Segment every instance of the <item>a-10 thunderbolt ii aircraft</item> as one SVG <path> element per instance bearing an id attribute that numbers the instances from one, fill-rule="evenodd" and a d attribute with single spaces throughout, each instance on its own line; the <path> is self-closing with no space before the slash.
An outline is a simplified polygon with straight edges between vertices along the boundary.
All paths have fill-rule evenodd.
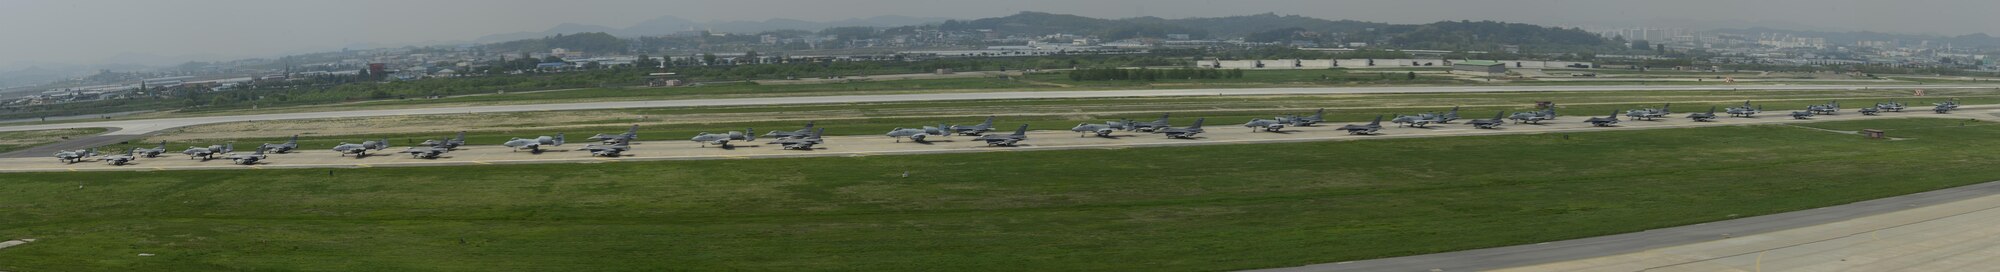
<path id="1" fill-rule="evenodd" d="M 1495 129 L 1506 123 L 1505 119 L 1506 113 L 1505 111 L 1499 111 L 1492 119 L 1479 119 L 1468 121 L 1467 124 L 1479 129 Z"/>
<path id="2" fill-rule="evenodd" d="M 107 155 L 100 158 L 100 160 L 115 166 L 121 166 L 128 165 L 138 157 L 135 154 L 138 148 L 133 149 L 128 149 L 126 153 L 122 154 Z"/>
<path id="3" fill-rule="evenodd" d="M 1896 112 L 1900 112 L 1907 108 L 1906 104 L 1893 100 L 1883 103 L 1876 103 L 1874 108 L 1878 108 L 1881 111 Z"/>
<path id="4" fill-rule="evenodd" d="M 231 153 L 226 155 L 223 159 L 231 160 L 233 164 L 244 165 L 256 165 L 268 157 L 264 154 L 266 149 L 261 146 L 251 154 L 239 154 Z"/>
<path id="5" fill-rule="evenodd" d="M 970 136 L 978 136 L 986 132 L 992 131 L 994 125 L 995 117 L 989 116 L 981 124 L 969 126 L 954 125 L 944 126 L 950 131 L 959 135 Z"/>
<path id="6" fill-rule="evenodd" d="M 90 150 L 84 150 L 81 149 L 77 150 L 64 150 L 54 153 L 54 157 L 58 158 L 62 163 L 69 164 L 79 162 L 90 157 L 97 156 L 98 154 L 94 149 Z"/>
<path id="7" fill-rule="evenodd" d="M 1028 124 L 1022 124 L 1014 133 L 1005 135 L 993 134 L 983 135 L 975 139 L 985 142 L 989 146 L 1015 146 L 1019 143 L 1027 139 L 1026 133 L 1028 128 Z"/>
<path id="8" fill-rule="evenodd" d="M 512 138 L 501 145 L 514 149 L 512 151 L 518 151 L 524 149 L 530 150 L 533 153 L 539 153 L 543 150 L 540 148 L 546 146 L 553 147 L 560 146 L 566 142 L 565 137 L 563 133 L 558 133 L 555 137 L 545 136 L 540 136 L 533 138 Z"/>
<path id="9" fill-rule="evenodd" d="M 710 145 L 717 145 L 726 149 L 733 147 L 731 141 L 738 141 L 749 142 L 755 140 L 754 128 L 748 128 L 742 132 L 732 131 L 725 133 L 712 133 L 702 132 L 691 138 L 691 141 L 702 143 L 703 147 Z"/>
<path id="10" fill-rule="evenodd" d="M 166 141 L 161 141 L 157 147 L 149 149 L 145 148 L 134 148 L 132 154 L 138 156 L 142 156 L 148 158 L 154 158 L 161 154 L 165 152 Z"/>
<path id="11" fill-rule="evenodd" d="M 1273 132 L 1282 132 L 1285 127 L 1286 127 L 1287 123 L 1272 119 L 1266 119 L 1256 118 L 1242 125 L 1245 127 L 1250 128 L 1253 133 L 1258 131 Z"/>
<path id="12" fill-rule="evenodd" d="M 1162 134 L 1169 138 L 1178 139 L 1193 139 L 1198 135 L 1205 132 L 1203 125 L 1205 121 L 1205 118 L 1200 118 L 1188 127 L 1176 128 L 1171 127 L 1155 130 L 1154 133 Z"/>
<path id="13" fill-rule="evenodd" d="M 1944 114 L 1956 109 L 1960 106 L 1956 99 L 1952 99 L 1941 102 L 1934 103 L 1933 111 L 1940 114 Z"/>
<path id="14" fill-rule="evenodd" d="M 1713 105 L 1706 113 L 1700 112 L 1689 114 L 1687 117 L 1697 122 L 1707 122 L 1712 121 L 1717 118 L 1716 111 L 1717 113 L 1717 108 Z"/>
<path id="15" fill-rule="evenodd" d="M 1397 124 L 1401 127 L 1405 126 L 1422 128 L 1432 123 L 1443 123 L 1444 120 L 1440 119 L 1435 119 L 1441 116 L 1432 114 L 1414 115 L 1400 115 L 1400 114 L 1391 120 L 1391 122 Z"/>
<path id="16" fill-rule="evenodd" d="M 1164 114 L 1158 119 L 1154 121 L 1141 123 L 1137 122 L 1128 122 L 1127 126 L 1127 130 L 1145 132 L 1153 132 L 1159 129 L 1170 127 L 1169 121 L 1170 113 Z"/>
<path id="17" fill-rule="evenodd" d="M 1517 123 L 1524 123 L 1537 124 L 1541 121 L 1556 119 L 1556 113 L 1553 108 L 1549 108 L 1538 111 L 1526 112 L 1518 112 L 1509 116 L 1508 119 L 1515 121 Z"/>
<path id="18" fill-rule="evenodd" d="M 1435 112 L 1418 114 L 1417 116 L 1422 119 L 1428 120 L 1432 123 L 1445 124 L 1460 119 L 1459 112 L 1460 108 L 1459 106 L 1455 106 L 1448 112 L 1440 114 Z"/>
<path id="19" fill-rule="evenodd" d="M 945 132 L 944 128 L 928 126 L 918 128 L 894 128 L 885 135 L 894 138 L 898 142 L 905 137 L 919 143 L 927 143 L 926 137 L 931 136 L 949 136 L 949 133 Z"/>
<path id="20" fill-rule="evenodd" d="M 455 138 L 428 140 L 418 144 L 418 147 L 413 147 L 410 149 L 425 148 L 423 147 L 434 148 L 441 148 L 445 151 L 450 151 L 464 145 L 465 131 L 459 131 Z M 406 150 L 405 154 L 410 150 Z"/>
<path id="21" fill-rule="evenodd" d="M 1654 120 L 1658 118 L 1662 118 L 1671 113 L 1670 108 L 1671 104 L 1669 103 L 1658 109 L 1646 108 L 1631 110 L 1627 111 L 1626 116 L 1634 120 Z"/>
<path id="22" fill-rule="evenodd" d="M 605 144 L 613 144 L 621 141 L 629 143 L 632 140 L 636 140 L 637 135 L 637 131 L 639 127 L 637 124 L 632 124 L 625 133 L 617 134 L 597 134 L 587 139 L 598 141 Z"/>
<path id="23" fill-rule="evenodd" d="M 269 143 L 265 143 L 258 147 L 260 151 L 268 150 L 269 152 L 276 153 L 287 153 L 297 148 L 298 135 L 293 135 L 287 142 L 275 144 Z"/>
<path id="24" fill-rule="evenodd" d="M 1122 121 L 1109 121 L 1103 124 L 1097 124 L 1081 123 L 1071 129 L 1071 131 L 1081 133 L 1080 138 L 1093 133 L 1098 137 L 1112 137 L 1112 133 L 1119 130 L 1128 130 L 1128 125 L 1131 123 L 1129 119 Z"/>
<path id="25" fill-rule="evenodd" d="M 631 148 L 629 142 L 631 140 L 623 139 L 614 139 L 614 143 L 604 144 L 591 144 L 577 150 L 590 152 L 591 156 L 616 157 L 621 157 L 623 152 L 629 151 Z"/>
<path id="26" fill-rule="evenodd" d="M 814 132 L 815 122 L 808 122 L 802 129 L 794 131 L 788 131 L 776 130 L 767 132 L 764 136 L 768 138 L 780 139 L 789 138 L 797 138 L 804 137 Z"/>
<path id="27" fill-rule="evenodd" d="M 824 143 L 822 136 L 825 128 L 820 128 L 804 136 L 793 138 L 782 138 L 774 141 L 768 143 L 778 145 L 784 149 L 791 150 L 812 150 L 818 144 Z"/>
<path id="28" fill-rule="evenodd" d="M 1345 131 L 1351 134 L 1376 134 L 1382 127 L 1380 124 L 1383 118 L 1383 115 L 1378 115 L 1371 123 L 1365 124 L 1352 124 L 1346 125 L 1337 129 Z"/>
<path id="29" fill-rule="evenodd" d="M 1292 115 L 1275 117 L 1274 119 L 1279 122 L 1293 126 L 1307 127 L 1312 126 L 1324 121 L 1324 107 L 1315 111 L 1315 113 L 1309 116 Z"/>
<path id="30" fill-rule="evenodd" d="M 1613 110 L 1608 116 L 1602 117 L 1593 117 L 1586 120 L 1584 122 L 1593 125 L 1591 126 L 1605 127 L 1614 125 L 1620 122 L 1618 118 L 1620 112 Z"/>
<path id="31" fill-rule="evenodd" d="M 1732 107 L 1725 109 L 1725 112 L 1731 116 L 1736 117 L 1751 117 L 1756 114 L 1761 113 L 1761 104 L 1753 108 L 1748 100 L 1740 107 Z"/>
<path id="32" fill-rule="evenodd" d="M 213 145 L 206 147 L 198 147 L 192 146 L 182 152 L 184 154 L 190 156 L 190 159 L 198 159 L 205 161 L 212 159 L 214 155 L 232 152 L 233 150 L 233 143 L 228 143 L 224 145 Z"/>
<path id="33" fill-rule="evenodd" d="M 1839 105 L 1837 101 L 1831 101 L 1827 104 L 1814 105 L 1808 106 L 1807 111 L 1809 111 L 1816 115 L 1831 115 L 1837 113 L 1839 109 Z"/>
<path id="34" fill-rule="evenodd" d="M 367 152 L 371 150 L 383 150 L 391 146 L 385 138 L 377 140 L 371 141 L 365 141 L 358 144 L 343 142 L 330 149 L 336 152 L 341 156 L 353 155 L 356 159 L 368 157 Z"/>

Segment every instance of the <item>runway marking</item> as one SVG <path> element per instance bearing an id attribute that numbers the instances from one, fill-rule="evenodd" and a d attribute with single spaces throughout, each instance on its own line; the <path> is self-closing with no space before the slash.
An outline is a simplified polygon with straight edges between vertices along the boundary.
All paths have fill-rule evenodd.
<path id="1" fill-rule="evenodd" d="M 485 161 L 484 161 L 472 161 L 472 163 L 484 165 L 490 165 L 493 164 Z"/>
<path id="2" fill-rule="evenodd" d="M 264 169 L 260 166 L 250 166 L 250 168 L 255 169 Z"/>
<path id="3" fill-rule="evenodd" d="M 68 168 L 67 170 L 71 172 L 77 172 L 80 171 L 74 168 Z"/>
<path id="4" fill-rule="evenodd" d="M 727 156 L 722 156 L 724 157 L 734 159 L 747 159 L 751 158 L 747 156 L 735 155 L 725 155 Z"/>
<path id="5" fill-rule="evenodd" d="M 1764 256 L 1768 251 L 1763 251 L 1758 253 L 1758 255 L 1755 262 L 1754 269 L 1753 271 L 1757 272 L 1761 272 L 1761 260 L 1762 260 Z"/>
<path id="6" fill-rule="evenodd" d="M 1879 235 L 1879 230 L 1875 231 L 1870 232 L 1871 236 L 1872 239 L 1873 237 L 1873 240 L 1878 241 L 1880 240 Z"/>
<path id="7" fill-rule="evenodd" d="M 356 167 L 365 168 L 373 167 L 371 165 L 367 164 L 355 164 Z"/>
<path id="8" fill-rule="evenodd" d="M 154 167 L 151 169 L 159 171 L 163 171 L 167 170 L 167 169 L 160 167 Z"/>

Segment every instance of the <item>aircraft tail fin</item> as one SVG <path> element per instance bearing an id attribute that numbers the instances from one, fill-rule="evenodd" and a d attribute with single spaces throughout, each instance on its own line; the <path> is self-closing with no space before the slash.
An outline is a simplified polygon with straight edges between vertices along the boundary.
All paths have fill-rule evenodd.
<path id="1" fill-rule="evenodd" d="M 390 142 L 385 139 L 387 138 L 382 138 L 377 140 L 380 143 L 376 149 L 377 150 L 382 150 L 387 148 L 390 147 Z"/>
<path id="2" fill-rule="evenodd" d="M 1384 117 L 1383 115 L 1379 115 L 1369 124 L 1374 125 L 1379 125 Z"/>
<path id="3" fill-rule="evenodd" d="M 754 128 L 746 128 L 744 135 L 744 140 L 747 141 L 754 141 L 756 136 L 754 133 Z"/>
<path id="4" fill-rule="evenodd" d="M 1015 136 L 1025 136 L 1028 128 L 1028 124 L 1023 124 L 1012 134 Z"/>
<path id="5" fill-rule="evenodd" d="M 1172 113 L 1164 113 L 1161 118 L 1160 118 L 1155 122 L 1163 123 L 1167 123 L 1170 118 L 1170 114 Z"/>
<path id="6" fill-rule="evenodd" d="M 1711 109 L 1707 112 L 1712 115 L 1717 111 L 1715 110 L 1718 109 L 1714 106 L 1711 106 Z"/>
<path id="7" fill-rule="evenodd" d="M 294 146 L 297 142 L 298 138 L 299 135 L 296 134 L 290 138 L 287 142 L 287 144 L 294 144 Z"/>
<path id="8" fill-rule="evenodd" d="M 1319 120 L 1323 119 L 1324 115 L 1324 108 L 1321 108 L 1316 111 L 1314 115 L 1311 116 L 1311 119 L 1315 120 Z"/>
<path id="9" fill-rule="evenodd" d="M 164 150 L 167 143 L 165 140 L 161 141 L 158 148 L 162 150 Z"/>
<path id="10" fill-rule="evenodd" d="M 1496 121 L 1501 120 L 1505 117 L 1506 111 L 1502 111 L 1498 112 L 1492 120 Z"/>
<path id="11" fill-rule="evenodd" d="M 1198 118 L 1193 124 L 1186 128 L 1193 129 L 1200 129 L 1202 126 L 1205 120 L 1205 118 Z"/>
<path id="12" fill-rule="evenodd" d="M 456 139 L 456 140 L 462 142 L 464 139 L 466 133 L 465 131 L 461 131 L 457 134 Z"/>
<path id="13" fill-rule="evenodd" d="M 554 139 L 554 145 L 559 146 L 566 142 L 565 136 L 564 134 L 559 132 L 557 136 Z"/>
<path id="14" fill-rule="evenodd" d="M 1454 106 L 1454 108 L 1449 113 L 1456 114 L 1459 112 L 1460 108 L 1460 106 Z"/>
<path id="15" fill-rule="evenodd" d="M 810 139 L 820 139 L 823 134 L 825 129 L 823 128 L 819 128 L 811 133 L 808 137 Z"/>
<path id="16" fill-rule="evenodd" d="M 803 127 L 806 128 L 813 128 L 815 125 L 816 121 L 810 121 Z"/>
<path id="17" fill-rule="evenodd" d="M 222 151 L 216 153 L 226 153 L 233 152 L 233 142 L 229 143 L 226 143 L 224 149 L 223 147 Z"/>
<path id="18" fill-rule="evenodd" d="M 984 122 L 979 125 L 979 127 L 987 128 L 991 128 L 994 124 L 995 118 L 994 116 L 988 116 L 990 117 L 986 118 Z"/>

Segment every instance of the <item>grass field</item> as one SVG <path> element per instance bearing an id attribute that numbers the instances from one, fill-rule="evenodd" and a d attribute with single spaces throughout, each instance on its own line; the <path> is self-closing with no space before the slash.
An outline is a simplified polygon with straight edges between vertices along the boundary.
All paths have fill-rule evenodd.
<path id="1" fill-rule="evenodd" d="M 103 133 L 107 129 L 99 128 L 84 128 L 80 129 L 70 129 L 8 132 L 0 132 L 0 153 L 4 153 L 25 148 L 61 141 L 69 138 Z"/>
<path id="2" fill-rule="evenodd" d="M 2000 158 L 2000 146 L 1982 144 L 2000 136 L 2000 125 L 1952 120 L 1885 119 L 1805 125 L 1838 129 L 1877 128 L 1910 140 L 1884 141 L 1783 125 L 1583 133 L 1271 144 L 871 157 L 405 168 L 0 174 L 0 239 L 37 238 L 37 242 L 0 251 L 0 271 L 186 271 L 190 270 L 453 271 L 863 270 L 870 271 L 1116 270 L 1191 271 L 1273 267 L 1480 248 L 1602 235 L 1819 207 L 1988 181 L 2000 174 L 1989 162 Z"/>

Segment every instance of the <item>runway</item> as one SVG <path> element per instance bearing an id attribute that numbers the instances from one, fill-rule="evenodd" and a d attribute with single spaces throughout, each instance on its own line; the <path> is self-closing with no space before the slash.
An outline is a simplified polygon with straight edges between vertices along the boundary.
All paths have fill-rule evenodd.
<path id="1" fill-rule="evenodd" d="M 12 126 L 0 126 L 0 131 L 17 131 L 101 127 L 119 129 L 105 135 L 142 135 L 176 127 L 230 122 L 437 114 L 551 111 L 714 106 L 734 106 L 941 101 L 1025 99 L 1049 99 L 1257 95 L 1376 94 L 1391 93 L 1545 92 L 1610 91 L 1710 91 L 1743 89 L 1764 90 L 1931 89 L 1979 89 L 2000 87 L 1993 85 L 1827 85 L 1655 86 L 1612 85 L 1608 86 L 1461 86 L 1439 87 L 1343 87 L 1137 90 L 1014 92 L 869 95 L 664 100 L 456 107 L 293 113 L 151 119 Z"/>

